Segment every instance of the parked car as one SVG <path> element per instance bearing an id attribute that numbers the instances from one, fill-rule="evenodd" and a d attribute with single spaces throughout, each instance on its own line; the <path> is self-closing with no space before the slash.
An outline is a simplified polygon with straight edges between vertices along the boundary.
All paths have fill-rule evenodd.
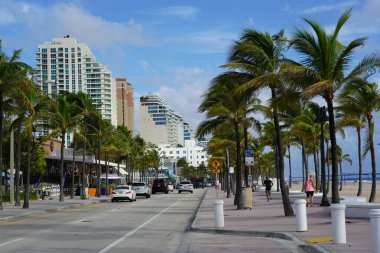
<path id="1" fill-rule="evenodd" d="M 163 193 L 168 194 L 168 180 L 166 179 L 154 179 L 153 182 L 152 190 L 152 194 L 155 194 L 157 192 L 165 192 Z"/>
<path id="2" fill-rule="evenodd" d="M 188 192 L 193 193 L 194 188 L 192 183 L 190 182 L 192 181 L 181 181 L 179 185 L 178 186 L 178 193 L 184 192 Z"/>
<path id="3" fill-rule="evenodd" d="M 151 189 L 149 185 L 148 185 L 144 182 L 135 182 L 131 184 L 132 188 L 136 193 L 137 196 L 145 196 L 146 198 L 150 198 L 151 193 Z"/>
<path id="4" fill-rule="evenodd" d="M 212 186 L 211 182 L 208 182 L 204 185 L 207 187 L 211 187 Z"/>
<path id="5" fill-rule="evenodd" d="M 111 196 L 110 194 L 111 199 L 111 202 L 118 202 L 119 200 L 123 200 L 136 201 L 136 192 L 134 191 L 130 185 L 117 185 L 112 191 Z"/>
<path id="6" fill-rule="evenodd" d="M 169 191 L 173 192 L 174 190 L 174 185 L 173 184 L 169 182 L 168 185 L 168 191 Z"/>

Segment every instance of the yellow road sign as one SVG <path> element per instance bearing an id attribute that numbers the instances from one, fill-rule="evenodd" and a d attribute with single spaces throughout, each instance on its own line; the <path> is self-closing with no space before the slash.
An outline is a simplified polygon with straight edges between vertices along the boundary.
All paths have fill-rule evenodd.
<path id="1" fill-rule="evenodd" d="M 212 173 L 215 174 L 220 174 L 220 169 L 212 169 Z"/>
<path id="2" fill-rule="evenodd" d="M 213 161 L 212 164 L 213 167 L 216 168 L 220 167 L 220 163 L 217 161 Z"/>

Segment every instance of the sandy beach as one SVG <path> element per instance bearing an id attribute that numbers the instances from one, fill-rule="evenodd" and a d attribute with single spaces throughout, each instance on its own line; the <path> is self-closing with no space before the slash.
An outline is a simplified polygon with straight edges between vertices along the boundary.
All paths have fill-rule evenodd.
<path id="1" fill-rule="evenodd" d="M 340 197 L 345 196 L 357 196 L 358 186 L 359 184 L 356 182 L 343 182 L 343 184 L 342 191 L 339 191 L 339 195 Z M 362 192 L 362 196 L 367 198 L 367 202 L 370 196 L 372 183 L 370 182 L 363 182 Z M 380 204 L 380 182 L 377 182 L 376 188 L 377 192 L 376 197 L 376 202 Z M 302 185 L 300 184 L 302 183 L 295 183 L 290 190 L 294 191 L 299 190 L 301 190 Z M 330 186 L 330 191 L 331 193 L 331 184 Z M 329 199 L 331 196 L 329 193 Z"/>

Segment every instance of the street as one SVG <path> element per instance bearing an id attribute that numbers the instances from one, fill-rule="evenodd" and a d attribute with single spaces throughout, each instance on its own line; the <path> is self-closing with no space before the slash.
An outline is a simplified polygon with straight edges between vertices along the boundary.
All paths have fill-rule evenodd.
<path id="1" fill-rule="evenodd" d="M 42 214 L 0 223 L 0 252 L 102 252 L 177 252 L 181 245 L 185 235 L 185 230 L 199 203 L 205 190 L 196 190 L 194 194 L 186 193 L 180 194 L 176 192 L 167 194 L 155 194 L 149 199 L 139 196 L 136 202 L 121 202 L 111 203 L 110 201 L 62 211 L 61 212 Z"/>

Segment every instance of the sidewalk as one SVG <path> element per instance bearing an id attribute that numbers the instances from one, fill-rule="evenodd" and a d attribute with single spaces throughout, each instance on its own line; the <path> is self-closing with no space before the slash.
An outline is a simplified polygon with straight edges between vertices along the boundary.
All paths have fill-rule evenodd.
<path id="1" fill-rule="evenodd" d="M 208 188 L 191 228 L 194 231 L 224 234 L 240 234 L 251 235 L 254 237 L 269 237 L 287 240 L 291 240 L 306 252 L 371 252 L 371 231 L 369 219 L 346 219 L 347 239 L 347 244 L 335 244 L 332 242 L 326 242 L 310 244 L 304 241 L 307 239 L 326 237 L 332 237 L 332 228 L 329 207 L 320 207 L 318 202 L 312 207 L 307 208 L 307 212 L 308 232 L 296 232 L 296 216 L 285 217 L 280 192 L 272 192 L 272 200 L 268 203 L 264 192 L 253 192 L 253 206 L 252 210 L 247 209 L 241 210 L 236 210 L 236 206 L 233 205 L 233 197 L 227 199 L 226 194 L 218 189 L 218 197 L 224 201 L 224 228 L 215 228 L 213 208 L 213 201 L 217 199 L 215 188 Z M 250 244 L 249 240 L 247 240 L 247 248 Z M 294 211 L 296 206 L 292 205 Z M 299 196 L 299 194 L 293 193 Z"/>
<path id="2" fill-rule="evenodd" d="M 107 200 L 108 197 L 104 196 L 99 198 L 95 197 L 90 197 L 89 199 L 83 200 L 78 196 L 73 199 L 68 198 L 70 197 L 66 197 L 63 202 L 59 202 L 59 197 L 55 197 L 55 198 L 51 200 L 47 199 L 43 200 L 34 200 L 30 201 L 28 209 L 22 208 L 22 202 L 20 206 L 15 206 L 11 204 L 3 202 L 3 210 L 0 210 L 0 222 L 11 220 L 22 217 L 30 216 L 50 212 L 54 212 L 59 211 L 65 209 L 75 208 L 87 205 L 96 203 Z"/>

